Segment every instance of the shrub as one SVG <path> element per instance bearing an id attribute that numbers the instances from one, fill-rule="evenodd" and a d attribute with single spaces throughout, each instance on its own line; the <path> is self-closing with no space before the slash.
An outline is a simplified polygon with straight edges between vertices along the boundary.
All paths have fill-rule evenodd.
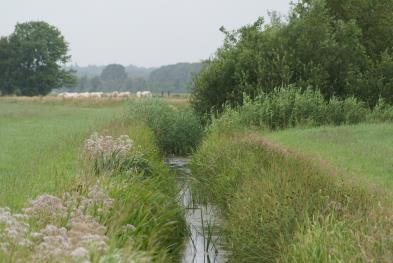
<path id="1" fill-rule="evenodd" d="M 179 108 L 175 108 L 175 107 L 165 103 L 159 99 L 145 99 L 143 100 L 135 100 L 130 102 L 128 114 L 129 119 L 141 121 L 145 122 L 153 131 L 158 145 L 163 152 L 167 154 L 187 154 L 192 152 L 200 142 L 203 134 L 203 128 L 198 118 L 189 107 Z"/>
<path id="2" fill-rule="evenodd" d="M 393 121 L 393 107 L 385 102 L 385 100 L 381 99 L 379 99 L 379 100 L 372 112 L 368 117 L 369 121 L 383 121 L 381 122 L 389 121 Z"/>
<path id="3" fill-rule="evenodd" d="M 278 89 L 268 94 L 263 93 L 252 100 L 246 97 L 243 106 L 232 109 L 226 107 L 221 118 L 226 119 L 230 116 L 234 119 L 235 113 L 233 112 L 238 112 L 237 117 L 238 123 L 248 126 L 266 127 L 274 130 L 292 127 L 301 126 L 339 125 L 344 124 L 355 124 L 366 120 L 366 117 L 370 112 L 363 103 L 352 97 L 341 101 L 334 96 L 330 101 L 326 102 L 320 92 L 309 89 L 303 91 L 293 86 Z"/>

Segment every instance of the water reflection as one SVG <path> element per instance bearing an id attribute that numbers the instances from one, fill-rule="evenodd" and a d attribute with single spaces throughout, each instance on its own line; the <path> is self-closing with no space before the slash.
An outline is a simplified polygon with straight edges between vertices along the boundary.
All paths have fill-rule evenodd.
<path id="1" fill-rule="evenodd" d="M 192 201 L 192 195 L 189 184 L 191 173 L 189 166 L 190 158 L 183 158 L 177 157 L 173 158 L 167 159 L 166 163 L 177 173 L 179 179 L 178 182 L 181 188 L 180 197 L 180 201 L 182 205 L 186 210 L 186 219 L 190 232 L 190 236 L 187 242 L 185 250 L 183 255 L 182 262 L 187 263 L 221 263 L 226 262 L 225 253 L 219 245 L 218 235 L 216 233 L 216 226 L 220 223 L 214 206 L 210 205 L 204 205 L 194 204 Z"/>

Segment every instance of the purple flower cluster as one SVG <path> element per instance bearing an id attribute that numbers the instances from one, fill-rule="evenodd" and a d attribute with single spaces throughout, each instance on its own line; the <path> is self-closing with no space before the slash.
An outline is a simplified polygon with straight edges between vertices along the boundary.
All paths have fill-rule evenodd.
<path id="1" fill-rule="evenodd" d="M 102 255 L 107 251 L 108 247 L 106 234 L 106 227 L 99 223 L 92 214 L 102 213 L 103 214 L 108 213 L 113 206 L 113 200 L 108 196 L 106 192 L 97 185 L 91 187 L 85 196 L 81 196 L 77 193 L 65 193 L 62 198 L 57 197 L 50 195 L 43 195 L 31 201 L 28 208 L 23 209 L 23 214 L 12 214 L 9 208 L 0 208 L 0 244 L 1 254 L 6 256 L 17 255 L 27 249 L 31 250 L 29 261 L 34 262 L 90 262 L 91 255 Z M 34 232 L 33 229 L 40 229 Z"/>
<path id="2" fill-rule="evenodd" d="M 122 156 L 126 156 L 133 146 L 133 142 L 128 135 L 122 135 L 116 138 L 111 136 L 106 136 L 98 135 L 98 133 L 94 133 L 92 136 L 85 141 L 85 149 L 87 153 L 94 157 L 102 156 L 106 157 L 115 154 Z"/>

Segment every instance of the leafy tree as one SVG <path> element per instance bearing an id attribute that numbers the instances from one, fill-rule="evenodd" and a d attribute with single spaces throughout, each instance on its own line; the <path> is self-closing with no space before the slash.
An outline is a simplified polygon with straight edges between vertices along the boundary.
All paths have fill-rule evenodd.
<path id="1" fill-rule="evenodd" d="M 89 80 L 87 76 L 85 75 L 79 79 L 79 85 L 82 90 L 84 90 L 88 89 L 89 85 Z"/>
<path id="2" fill-rule="evenodd" d="M 224 103 L 235 106 L 243 103 L 243 93 L 252 98 L 262 92 L 269 93 L 278 87 L 293 85 L 303 90 L 310 88 L 320 91 L 327 100 L 333 96 L 344 98 L 354 96 L 366 102 L 371 106 L 375 105 L 380 97 L 393 104 L 393 58 L 392 54 L 393 42 L 393 0 L 351 0 L 347 1 L 327 0 L 300 0 L 293 8 L 286 20 L 273 13 L 270 24 L 264 24 L 263 19 L 232 32 L 221 29 L 226 36 L 223 46 L 218 49 L 214 57 L 206 62 L 207 66 L 192 83 L 192 99 L 194 108 L 201 114 L 210 114 L 222 111 Z M 369 12 L 377 14 L 377 18 L 370 16 Z"/>
<path id="3" fill-rule="evenodd" d="M 13 87 L 12 92 L 25 96 L 44 95 L 48 94 L 52 89 L 65 86 L 71 86 L 75 84 L 75 79 L 72 71 L 64 69 L 62 66 L 70 60 L 68 53 L 68 45 L 65 41 L 59 30 L 45 22 L 30 22 L 17 24 L 14 31 L 8 38 L 9 45 L 11 50 L 10 55 L 10 62 L 7 66 L 8 70 L 14 73 L 11 75 L 9 87 Z"/>
<path id="4" fill-rule="evenodd" d="M 14 88 L 14 84 L 12 81 L 12 76 L 13 72 L 10 67 L 10 66 L 12 62 L 12 50 L 9 43 L 8 38 L 4 37 L 3 37 L 1 38 L 0 39 L 0 95 L 4 95 L 13 93 Z"/>
<path id="5" fill-rule="evenodd" d="M 125 81 L 127 78 L 127 74 L 125 70 L 124 66 L 117 64 L 111 64 L 107 66 L 106 66 L 102 73 L 101 74 L 101 80 L 104 81 Z"/>
<path id="6" fill-rule="evenodd" d="M 158 91 L 184 92 L 188 90 L 187 89 L 192 80 L 192 77 L 200 72 L 202 66 L 201 63 L 178 63 L 178 64 L 163 66 L 151 72 L 148 80 L 150 89 Z"/>
<path id="7" fill-rule="evenodd" d="M 91 87 L 93 91 L 97 91 L 98 90 L 103 86 L 102 82 L 100 78 L 96 76 L 97 77 L 93 77 L 90 81 L 91 83 Z"/>

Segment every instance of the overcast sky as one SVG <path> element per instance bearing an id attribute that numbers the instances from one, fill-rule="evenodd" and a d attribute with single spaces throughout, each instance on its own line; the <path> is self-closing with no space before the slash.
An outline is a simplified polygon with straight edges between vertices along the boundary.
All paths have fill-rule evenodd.
<path id="1" fill-rule="evenodd" d="M 34 20 L 43 20 L 59 28 L 70 45 L 72 62 L 81 65 L 118 63 L 126 65 L 131 64 L 142 66 L 157 66 L 181 62 L 196 62 L 209 57 L 222 44 L 223 36 L 219 29 L 222 25 L 229 29 L 236 29 L 243 25 L 254 22 L 259 16 L 266 16 L 268 10 L 275 10 L 286 15 L 289 8 L 289 0 L 121 0 L 1 0 L 0 19 L 0 35 L 5 36 L 12 32 L 16 23 Z"/>

